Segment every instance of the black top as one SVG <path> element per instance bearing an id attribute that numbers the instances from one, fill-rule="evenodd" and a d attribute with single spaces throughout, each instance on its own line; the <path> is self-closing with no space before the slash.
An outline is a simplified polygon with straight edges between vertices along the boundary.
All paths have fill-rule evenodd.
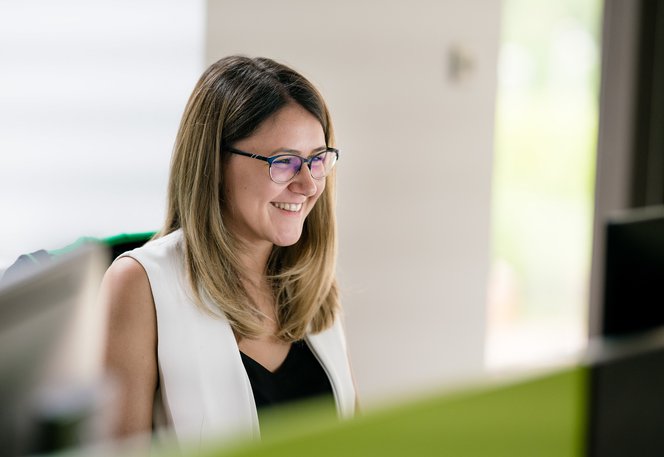
<path id="1" fill-rule="evenodd" d="M 244 353 L 240 352 L 242 360 L 250 381 L 256 405 L 259 413 L 267 407 L 289 402 L 328 395 L 332 398 L 332 388 L 327 375 L 307 344 L 303 341 L 298 341 L 293 343 L 284 361 L 273 373 Z"/>

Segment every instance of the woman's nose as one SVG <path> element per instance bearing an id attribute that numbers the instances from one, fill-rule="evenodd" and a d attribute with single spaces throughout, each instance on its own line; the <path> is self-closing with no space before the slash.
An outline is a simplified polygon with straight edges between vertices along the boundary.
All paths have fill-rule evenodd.
<path id="1" fill-rule="evenodd" d="M 308 197 L 314 196 L 317 191 L 317 183 L 315 179 L 311 176 L 310 170 L 307 164 L 303 164 L 301 169 L 291 182 L 289 186 L 292 191 Z"/>

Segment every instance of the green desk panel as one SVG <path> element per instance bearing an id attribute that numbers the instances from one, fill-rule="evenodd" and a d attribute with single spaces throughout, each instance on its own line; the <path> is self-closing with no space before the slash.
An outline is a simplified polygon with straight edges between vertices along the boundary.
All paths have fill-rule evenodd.
<path id="1" fill-rule="evenodd" d="M 508 385 L 430 398 L 377 412 L 368 413 L 350 421 L 338 422 L 312 405 L 300 406 L 271 417 L 265 422 L 262 442 L 224 450 L 212 448 L 202 454 L 206 457 L 219 456 L 249 457 L 254 456 L 425 456 L 562 457 L 583 455 L 586 408 L 586 368 L 576 368 Z"/>

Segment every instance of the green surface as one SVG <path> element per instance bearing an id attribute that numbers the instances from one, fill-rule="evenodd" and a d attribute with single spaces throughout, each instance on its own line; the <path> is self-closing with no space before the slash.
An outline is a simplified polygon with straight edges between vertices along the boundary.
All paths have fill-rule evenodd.
<path id="1" fill-rule="evenodd" d="M 561 457 L 582 455 L 585 422 L 586 371 L 582 367 L 506 386 L 437 397 L 366 415 L 351 421 L 340 422 L 332 421 L 327 413 L 319 412 L 313 404 L 291 409 L 270 421 L 270 434 L 264 433 L 263 442 L 223 451 L 211 449 L 201 455 L 210 456 L 355 456 L 379 455 L 384 456 L 510 456 L 550 456 Z"/>
<path id="2" fill-rule="evenodd" d="M 120 244 L 129 243 L 139 241 L 146 241 L 150 239 L 154 236 L 156 232 L 152 231 L 147 232 L 133 233 L 124 233 L 105 238 L 100 241 L 108 246 L 114 246 Z"/>
<path id="3" fill-rule="evenodd" d="M 153 237 L 156 232 L 150 231 L 151 232 L 128 233 L 119 234 L 105 238 L 99 238 L 86 236 L 78 238 L 76 241 L 62 248 L 50 250 L 48 252 L 53 255 L 60 255 L 69 253 L 79 248 L 83 245 L 89 243 L 100 243 L 106 246 L 111 247 L 119 244 L 135 242 L 136 241 L 146 241 Z"/>

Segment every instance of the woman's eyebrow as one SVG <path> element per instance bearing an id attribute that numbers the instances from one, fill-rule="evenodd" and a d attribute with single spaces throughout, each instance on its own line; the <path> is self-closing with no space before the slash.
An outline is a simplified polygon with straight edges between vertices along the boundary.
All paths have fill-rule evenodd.
<path id="1" fill-rule="evenodd" d="M 285 153 L 298 155 L 302 155 L 302 152 L 298 150 L 287 148 L 283 147 L 285 148 L 279 148 L 270 153 L 270 156 L 272 156 Z M 309 156 L 323 151 L 327 149 L 327 146 L 323 145 L 313 149 L 310 153 Z"/>

